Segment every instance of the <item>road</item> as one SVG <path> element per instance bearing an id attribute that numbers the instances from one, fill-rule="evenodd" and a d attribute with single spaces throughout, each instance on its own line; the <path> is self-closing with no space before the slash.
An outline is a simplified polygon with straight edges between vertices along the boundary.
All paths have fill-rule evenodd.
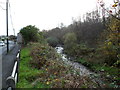
<path id="1" fill-rule="evenodd" d="M 6 45 L 2 47 L 0 45 L 0 52 L 1 50 L 0 55 L 6 54 L 7 50 L 7 46 Z M 14 46 L 14 44 L 10 44 L 9 46 L 9 50 L 11 50 Z"/>
<path id="2" fill-rule="evenodd" d="M 0 90 L 1 90 L 2 86 L 2 55 L 0 54 Z M 3 53 L 2 52 L 2 48 L 0 46 L 0 53 Z"/>
<path id="3" fill-rule="evenodd" d="M 14 63 L 9 60 L 8 62 L 7 58 L 8 59 L 7 55 L 8 57 L 7 52 L 7 46 L 5 45 L 6 46 L 1 47 L 3 46 L 0 46 L 0 90 L 1 90 L 3 82 L 2 83 L 2 79 L 3 79 L 7 78 L 5 77 L 9 75 L 7 73 L 10 67 L 6 67 L 8 66 L 11 66 L 12 68 L 11 63 Z M 12 43 L 10 43 L 9 46 L 10 53 L 12 50 L 12 49 L 16 46 Z M 11 57 L 10 58 L 11 60 Z"/>

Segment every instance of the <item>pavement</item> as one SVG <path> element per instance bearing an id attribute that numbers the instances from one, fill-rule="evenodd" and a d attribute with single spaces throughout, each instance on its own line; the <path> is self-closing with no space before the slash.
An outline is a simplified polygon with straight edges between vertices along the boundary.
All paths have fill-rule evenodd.
<path id="1" fill-rule="evenodd" d="M 17 44 L 9 51 L 8 55 L 5 51 L 2 55 L 2 88 L 7 88 L 6 81 L 7 77 L 9 77 L 11 75 L 14 64 L 16 57 L 17 54 L 19 49 L 20 49 L 18 45 Z"/>

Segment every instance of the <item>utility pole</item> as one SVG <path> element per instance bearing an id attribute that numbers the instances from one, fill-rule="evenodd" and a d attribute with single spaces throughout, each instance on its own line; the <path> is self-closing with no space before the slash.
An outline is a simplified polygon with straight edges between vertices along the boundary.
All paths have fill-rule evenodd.
<path id="1" fill-rule="evenodd" d="M 6 2 L 6 24 L 7 36 L 7 54 L 9 51 L 9 47 L 8 34 L 8 0 Z"/>

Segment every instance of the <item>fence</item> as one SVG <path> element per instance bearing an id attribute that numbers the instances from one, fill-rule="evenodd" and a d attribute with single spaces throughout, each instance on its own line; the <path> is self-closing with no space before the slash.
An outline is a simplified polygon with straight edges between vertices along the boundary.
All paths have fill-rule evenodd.
<path id="1" fill-rule="evenodd" d="M 7 90 L 11 90 L 15 89 L 16 85 L 16 84 L 18 81 L 19 72 L 19 68 L 20 56 L 20 50 L 19 50 L 17 55 L 16 58 L 13 69 L 11 76 L 8 77 L 6 81 L 6 83 L 8 86 Z"/>

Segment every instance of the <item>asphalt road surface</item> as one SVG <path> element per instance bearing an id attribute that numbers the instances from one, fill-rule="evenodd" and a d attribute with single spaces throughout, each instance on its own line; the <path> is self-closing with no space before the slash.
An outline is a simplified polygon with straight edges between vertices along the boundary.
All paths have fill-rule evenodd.
<path id="1" fill-rule="evenodd" d="M 7 87 L 6 82 L 6 78 L 11 75 L 12 70 L 14 63 L 14 61 L 16 57 L 16 55 L 18 51 L 18 45 L 16 44 L 9 44 L 9 50 L 10 50 L 8 54 L 7 53 L 7 46 L 0 47 L 0 90 L 2 88 L 6 88 Z"/>
<path id="2" fill-rule="evenodd" d="M 0 54 L 0 89 L 1 90 L 2 86 L 2 55 Z M 1 54 L 2 52 L 2 50 L 0 46 L 0 52 Z"/>
<path id="3" fill-rule="evenodd" d="M 7 46 L 6 45 L 4 46 L 0 46 L 0 55 L 6 54 L 7 52 Z M 9 44 L 9 50 L 11 50 L 14 46 L 14 44 Z"/>

